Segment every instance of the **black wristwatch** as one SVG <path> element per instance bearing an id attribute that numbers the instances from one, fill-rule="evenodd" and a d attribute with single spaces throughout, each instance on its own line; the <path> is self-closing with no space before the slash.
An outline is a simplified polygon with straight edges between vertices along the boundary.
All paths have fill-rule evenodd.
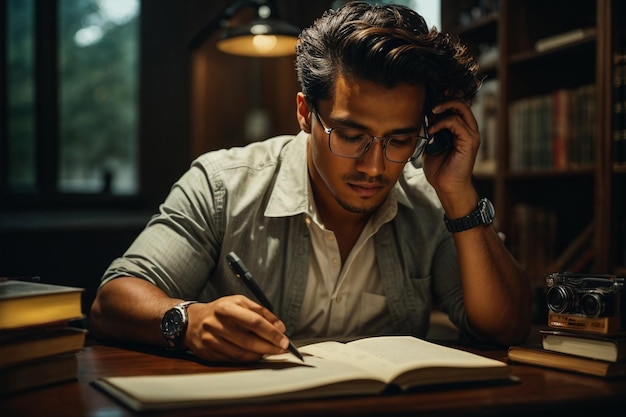
<path id="1" fill-rule="evenodd" d="M 452 233 L 462 232 L 478 226 L 492 223 L 495 216 L 495 210 L 491 201 L 486 198 L 482 198 L 478 203 L 476 209 L 466 216 L 461 218 L 450 220 L 444 214 L 444 221 L 448 230 Z"/>
<path id="2" fill-rule="evenodd" d="M 161 331 L 169 346 L 169 348 L 174 349 L 178 348 L 181 339 L 184 335 L 187 328 L 188 320 L 187 308 L 190 304 L 197 303 L 197 301 L 186 301 L 176 305 L 167 311 L 162 318 L 160 327 Z"/>

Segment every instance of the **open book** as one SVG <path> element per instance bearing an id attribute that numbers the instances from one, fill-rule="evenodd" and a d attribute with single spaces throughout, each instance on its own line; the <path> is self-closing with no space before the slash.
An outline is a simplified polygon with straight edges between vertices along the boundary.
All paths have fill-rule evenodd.
<path id="1" fill-rule="evenodd" d="M 305 357 L 304 365 L 289 354 L 267 356 L 260 365 L 262 369 L 239 370 L 228 372 L 213 372 L 179 375 L 106 377 L 95 380 L 95 385 L 135 410 L 168 409 L 195 406 L 222 405 L 232 403 L 259 402 L 347 395 L 369 395 L 382 393 L 387 387 L 395 386 L 403 390 L 415 387 L 452 383 L 505 380 L 510 379 L 510 368 L 503 362 L 456 349 L 442 346 L 409 336 L 388 336 L 366 338 L 344 344 L 337 342 L 322 342 L 304 346 L 298 349 Z"/>

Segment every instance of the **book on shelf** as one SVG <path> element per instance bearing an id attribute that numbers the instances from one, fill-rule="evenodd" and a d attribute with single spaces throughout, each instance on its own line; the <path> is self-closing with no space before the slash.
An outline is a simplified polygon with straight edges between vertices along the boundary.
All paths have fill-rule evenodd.
<path id="1" fill-rule="evenodd" d="M 514 362 L 567 371 L 607 378 L 626 377 L 626 362 L 611 362 L 542 349 L 544 348 L 540 345 L 526 345 L 524 346 L 511 346 L 508 350 L 508 358 L 510 362 Z"/>
<path id="2" fill-rule="evenodd" d="M 559 47 L 564 46 L 582 40 L 596 32 L 594 28 L 577 28 L 572 30 L 560 33 L 540 39 L 535 44 L 535 49 L 539 52 L 547 51 Z"/>
<path id="3" fill-rule="evenodd" d="M 481 141 L 476 160 L 474 170 L 475 173 L 491 174 L 495 173 L 496 165 L 497 129 L 498 107 L 498 92 L 499 84 L 497 79 L 484 80 L 472 103 L 472 110 L 475 116 L 479 129 L 481 137 Z"/>
<path id="4" fill-rule="evenodd" d="M 547 350 L 611 362 L 618 362 L 626 360 L 626 335 L 605 336 L 601 335 L 578 332 L 554 330 L 540 330 L 541 335 L 542 347 Z"/>
<path id="5" fill-rule="evenodd" d="M 63 354 L 27 362 L 6 368 L 0 369 L 0 395 L 10 394 L 29 389 L 37 388 L 56 383 L 74 380 L 77 378 L 78 364 L 78 359 L 76 354 Z"/>
<path id="6" fill-rule="evenodd" d="M 571 127 L 571 106 L 572 96 L 567 89 L 562 88 L 552 91 L 552 158 L 554 169 L 561 170 L 567 168 L 568 164 L 567 158 L 569 145 L 571 139 L 571 135 L 570 131 Z"/>
<path id="7" fill-rule="evenodd" d="M 42 358 L 77 352 L 81 351 L 84 347 L 87 330 L 59 325 L 60 326 L 53 326 L 0 332 L 0 372 L 7 367 Z"/>
<path id="8" fill-rule="evenodd" d="M 613 161 L 619 164 L 626 164 L 626 51 L 621 50 L 614 58 L 613 79 Z"/>
<path id="9" fill-rule="evenodd" d="M 510 146 L 509 159 L 511 170 L 516 171 L 539 169 L 550 169 L 559 170 L 592 166 L 595 159 L 595 145 L 596 107 L 595 85 L 589 84 L 577 87 L 557 89 L 549 93 L 537 96 L 524 97 L 510 103 L 508 111 L 509 123 L 509 140 Z"/>
<path id="10" fill-rule="evenodd" d="M 512 103 L 509 108 L 510 130 L 510 141 L 511 145 L 510 160 L 511 169 L 517 171 L 525 169 L 538 169 L 552 168 L 552 119 L 551 94 L 524 98 Z"/>
<path id="11" fill-rule="evenodd" d="M 299 348 L 305 359 L 304 363 L 297 361 L 289 354 L 269 356 L 250 369 L 178 375 L 105 377 L 95 380 L 93 384 L 135 410 L 169 409 L 186 407 L 249 403 L 349 395 L 370 395 L 379 394 L 392 387 L 403 390 L 419 387 L 447 384 L 485 382 L 498 383 L 511 380 L 510 368 L 506 363 L 461 350 L 443 346 L 408 336 L 387 336 L 366 338 L 346 343 L 333 341 L 314 343 Z"/>
<path id="12" fill-rule="evenodd" d="M 0 331 L 15 329 L 77 319 L 83 317 L 81 299 L 84 289 L 80 288 L 36 282 L 32 282 L 8 279 L 0 281 Z"/>

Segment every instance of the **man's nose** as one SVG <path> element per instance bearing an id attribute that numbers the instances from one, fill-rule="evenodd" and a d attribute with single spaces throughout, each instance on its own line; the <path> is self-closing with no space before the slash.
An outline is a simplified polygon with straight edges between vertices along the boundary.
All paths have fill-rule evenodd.
<path id="1" fill-rule="evenodd" d="M 358 160 L 357 169 L 371 177 L 374 177 L 382 174 L 385 169 L 384 140 L 375 138 L 366 153 Z"/>

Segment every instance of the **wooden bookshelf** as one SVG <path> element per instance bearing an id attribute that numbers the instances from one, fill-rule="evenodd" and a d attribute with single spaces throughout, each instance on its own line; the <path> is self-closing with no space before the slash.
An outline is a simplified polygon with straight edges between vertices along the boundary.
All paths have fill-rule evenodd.
<path id="1" fill-rule="evenodd" d="M 497 214 L 496 227 L 505 235 L 507 245 L 530 272 L 534 285 L 545 285 L 545 275 L 555 269 L 579 269 L 575 272 L 624 274 L 626 270 L 626 163 L 616 159 L 617 151 L 613 133 L 619 116 L 613 114 L 615 102 L 621 94 L 613 87 L 617 54 L 626 52 L 626 27 L 619 23 L 626 21 L 626 3 L 618 0 L 552 0 L 548 7 L 543 0 L 442 0 L 442 29 L 459 37 L 477 57 L 480 63 L 486 45 L 495 45 L 498 53 L 495 63 L 480 68 L 485 79 L 498 79 L 497 142 L 493 173 L 476 172 L 476 187 L 494 200 Z M 553 133 L 563 125 L 550 115 L 551 128 L 517 131 L 511 114 L 517 103 L 553 95 L 556 90 L 574 91 L 587 86 L 591 89 L 591 103 L 567 127 L 585 117 L 586 144 L 579 152 L 585 163 L 572 163 L 559 167 L 528 163 L 515 166 L 511 161 L 517 161 L 520 145 L 535 144 L 546 152 L 554 152 Z M 545 117 L 550 110 L 544 110 L 538 117 Z"/>

